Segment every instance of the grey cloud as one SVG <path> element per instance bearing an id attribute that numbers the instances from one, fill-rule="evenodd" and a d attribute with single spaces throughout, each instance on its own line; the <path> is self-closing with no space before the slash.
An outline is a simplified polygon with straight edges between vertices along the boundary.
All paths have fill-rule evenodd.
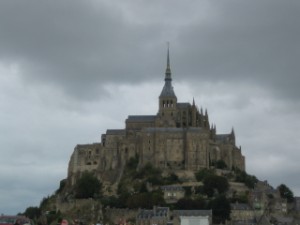
<path id="1" fill-rule="evenodd" d="M 149 56 L 153 54 L 151 47 L 146 52 L 143 48 L 149 46 L 149 40 L 155 40 L 154 34 L 158 32 L 156 27 L 127 24 L 120 10 L 114 11 L 104 4 L 95 9 L 93 5 L 78 1 L 54 3 L 50 1 L 46 2 L 34 1 L 34 6 L 28 2 L 16 3 L 1 2 L 0 17 L 1 36 L 0 37 L 1 59 L 19 63 L 26 82 L 46 82 L 59 86 L 71 95 L 75 94 L 78 98 L 87 96 L 91 97 L 101 93 L 101 84 L 110 81 L 118 82 L 131 81 L 139 81 L 148 74 L 143 73 L 145 66 L 141 63 L 154 61 Z"/>
<path id="2" fill-rule="evenodd" d="M 190 71 L 191 78 L 198 77 L 204 80 L 208 80 L 212 81 L 216 79 L 226 81 L 238 81 L 249 82 L 253 85 L 260 85 L 265 86 L 271 89 L 280 96 L 298 98 L 299 94 L 297 84 L 299 81 L 298 73 L 300 68 L 297 62 L 300 52 L 300 32 L 297 28 L 297 21 L 299 17 L 299 2 L 293 1 L 286 2 L 278 1 L 267 2 L 255 1 L 248 2 L 230 1 L 230 2 L 214 4 L 217 17 L 204 23 L 203 21 L 196 21 L 190 26 L 185 28 L 181 34 L 179 40 L 179 46 L 184 46 L 182 52 L 179 52 L 177 61 L 181 63 L 179 72 Z"/>
<path id="3" fill-rule="evenodd" d="M 97 95 L 106 94 L 103 90 L 101 85 L 111 81 L 136 83 L 146 79 L 157 79 L 164 58 L 165 50 L 165 42 L 171 40 L 172 66 L 178 75 L 178 79 L 199 79 L 212 81 L 216 79 L 249 82 L 253 85 L 257 84 L 267 86 L 280 96 L 287 97 L 300 97 L 297 89 L 299 65 L 296 60 L 299 58 L 300 32 L 297 28 L 299 2 L 290 0 L 289 4 L 280 1 L 265 2 L 255 1 L 248 2 L 230 1 L 225 3 L 221 2 L 193 2 L 191 7 L 187 4 L 172 3 L 172 10 L 167 7 L 171 2 L 151 4 L 143 1 L 139 4 L 134 4 L 130 1 L 118 4 L 72 1 L 65 1 L 61 3 L 33 1 L 19 3 L 11 2 L 1 2 L 0 25 L 1 29 L 0 44 L 2 51 L 1 58 L 21 63 L 26 82 L 47 82 L 59 85 L 67 93 L 78 98 L 91 99 Z M 189 11 L 189 17 L 181 11 L 183 7 Z"/>

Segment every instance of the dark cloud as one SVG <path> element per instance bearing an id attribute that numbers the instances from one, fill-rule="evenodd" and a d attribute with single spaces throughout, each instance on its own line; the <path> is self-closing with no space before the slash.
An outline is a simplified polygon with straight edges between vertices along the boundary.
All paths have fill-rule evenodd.
<path id="1" fill-rule="evenodd" d="M 299 16 L 299 2 L 291 1 L 284 3 L 281 1 L 264 2 L 258 1 L 244 2 L 238 1 L 227 1 L 225 2 L 212 3 L 213 7 L 213 16 L 206 21 L 196 21 L 192 24 L 184 28 L 179 37 L 179 44 L 181 51 L 176 57 L 180 65 L 178 70 L 181 74 L 189 70 L 190 79 L 199 78 L 206 80 L 213 81 L 217 79 L 232 82 L 249 82 L 250 85 L 261 85 L 269 88 L 280 96 L 290 98 L 299 99 L 299 94 L 297 85 L 299 81 L 298 73 L 300 68 L 297 62 L 300 52 L 300 30 L 296 29 Z"/>
<path id="2" fill-rule="evenodd" d="M 68 93 L 79 98 L 91 98 L 102 93 L 101 84 L 109 82 L 128 82 L 135 83 L 159 75 L 157 68 L 161 68 L 161 60 L 153 55 L 159 55 L 166 50 L 163 42 L 170 41 L 178 79 L 183 79 L 196 77 L 205 80 L 213 81 L 217 79 L 228 81 L 260 82 L 261 85 L 271 88 L 280 95 L 288 97 L 300 97 L 297 89 L 299 65 L 296 61 L 299 57 L 300 31 L 296 29 L 299 12 L 299 2 L 291 1 L 287 4 L 280 1 L 264 2 L 257 1 L 245 2 L 234 1 L 220 2 L 193 2 L 191 7 L 184 3 L 172 3 L 172 9 L 168 7 L 171 2 L 167 1 L 163 3 L 150 4 L 144 1 L 136 5 L 128 3 L 116 4 L 74 1 L 52 2 L 29 1 L 30 2 L 1 1 L 0 18 L 1 34 L 0 38 L 1 58 L 5 60 L 17 61 L 23 70 L 26 82 L 47 82 L 57 84 Z M 183 12 L 182 8 L 186 8 L 189 13 L 189 17 Z M 197 8 L 203 14 L 198 16 Z M 204 12 L 202 6 L 209 12 Z"/>
<path id="3" fill-rule="evenodd" d="M 101 89 L 101 84 L 109 81 L 118 82 L 130 81 L 135 82 L 150 74 L 143 72 L 148 63 L 154 61 L 148 56 L 153 54 L 150 41 L 156 40 L 155 35 L 158 28 L 127 23 L 122 11 L 103 4 L 96 8 L 90 3 L 85 3 L 78 1 L 66 1 L 58 3 L 49 1 L 45 2 L 34 1 L 34 8 L 30 1 L 21 3 L 13 2 L 1 2 L 0 17 L 1 34 L 0 39 L 0 46 L 2 50 L 0 56 L 4 61 L 17 61 L 23 72 L 24 80 L 28 82 L 46 82 L 50 84 L 59 85 L 67 92 L 80 98 L 86 96 L 90 98 L 97 95 L 97 89 Z"/>

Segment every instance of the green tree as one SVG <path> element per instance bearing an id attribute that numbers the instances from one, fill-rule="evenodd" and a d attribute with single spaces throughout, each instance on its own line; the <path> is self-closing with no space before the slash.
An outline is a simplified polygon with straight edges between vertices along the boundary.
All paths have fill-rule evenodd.
<path id="1" fill-rule="evenodd" d="M 287 199 L 288 202 L 290 203 L 294 201 L 294 195 L 292 191 L 284 184 L 282 184 L 278 186 L 278 189 L 280 193 L 281 197 Z"/>
<path id="2" fill-rule="evenodd" d="M 165 203 L 162 192 L 160 191 L 153 191 L 155 192 L 139 193 L 135 194 L 130 196 L 127 200 L 126 205 L 127 207 L 132 209 L 137 208 L 144 208 L 149 209 L 153 208 L 154 205 L 165 205 Z"/>
<path id="3" fill-rule="evenodd" d="M 250 188 L 254 188 L 254 187 L 258 180 L 256 177 L 248 174 L 244 171 L 239 171 L 241 170 L 236 169 L 236 180 L 237 182 L 241 182 L 245 184 L 246 186 Z"/>
<path id="4" fill-rule="evenodd" d="M 226 163 L 222 160 L 218 160 L 218 162 L 217 160 L 215 164 L 216 168 L 220 169 L 224 169 L 228 167 L 227 166 Z"/>
<path id="5" fill-rule="evenodd" d="M 175 173 L 172 173 L 164 179 L 165 181 L 164 183 L 167 185 L 171 184 L 175 184 L 180 183 L 180 181 L 178 177 Z"/>
<path id="6" fill-rule="evenodd" d="M 230 218 L 230 204 L 229 200 L 224 196 L 226 195 L 220 195 L 214 199 L 209 203 L 209 207 L 212 209 L 213 213 L 213 223 L 218 224 L 223 223 Z"/>
<path id="7" fill-rule="evenodd" d="M 130 170 L 136 170 L 136 169 L 138 165 L 139 160 L 139 156 L 137 154 L 135 157 L 131 157 L 128 161 L 126 167 Z"/>
<path id="8" fill-rule="evenodd" d="M 138 171 L 135 177 L 136 178 L 141 179 L 149 177 L 153 177 L 157 176 L 161 177 L 161 175 L 162 171 L 158 168 L 152 167 L 154 166 L 150 163 L 148 163 Z"/>
<path id="9" fill-rule="evenodd" d="M 64 179 L 60 181 L 60 185 L 58 189 L 57 189 L 55 193 L 57 194 L 61 193 L 65 186 L 66 186 L 67 181 L 68 180 Z"/>
<path id="10" fill-rule="evenodd" d="M 106 208 L 108 206 L 112 208 L 120 208 L 119 201 L 119 199 L 117 197 L 113 196 L 107 196 L 109 197 L 104 197 L 101 199 L 101 203 L 103 206 L 103 208 Z"/>
<path id="11" fill-rule="evenodd" d="M 191 210 L 195 209 L 202 210 L 206 208 L 206 203 L 204 199 L 200 198 L 195 199 L 185 198 L 181 198 L 183 199 L 179 199 L 177 203 L 175 204 L 175 208 L 181 210 Z"/>
<path id="12" fill-rule="evenodd" d="M 202 181 L 208 176 L 214 175 L 215 173 L 215 171 L 214 170 L 203 168 L 205 169 L 199 170 L 199 171 L 195 173 L 195 178 L 196 176 L 197 181 Z"/>
<path id="13" fill-rule="evenodd" d="M 41 211 L 39 207 L 29 207 L 25 210 L 24 215 L 31 219 L 35 219 L 39 217 L 40 217 L 41 213 Z"/>
<path id="14" fill-rule="evenodd" d="M 209 197 L 212 197 L 215 193 L 216 190 L 219 194 L 225 193 L 228 190 L 229 186 L 229 184 L 226 178 L 221 176 L 213 175 L 206 177 L 203 182 L 203 190 L 205 194 Z"/>
<path id="15" fill-rule="evenodd" d="M 102 186 L 100 182 L 92 173 L 88 172 L 84 172 L 80 178 L 78 180 L 75 185 L 75 197 L 78 198 L 90 198 L 99 197 L 101 193 L 101 188 Z"/>

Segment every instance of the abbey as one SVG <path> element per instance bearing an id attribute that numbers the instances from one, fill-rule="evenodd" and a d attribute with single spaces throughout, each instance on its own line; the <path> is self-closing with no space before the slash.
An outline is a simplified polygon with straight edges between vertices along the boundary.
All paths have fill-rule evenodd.
<path id="1" fill-rule="evenodd" d="M 93 171 L 102 180 L 112 180 L 120 175 L 121 169 L 131 157 L 138 157 L 139 161 L 139 167 L 150 163 L 156 167 L 166 170 L 176 171 L 181 170 L 197 171 L 203 168 L 210 168 L 219 160 L 224 161 L 229 169 L 234 168 L 245 170 L 245 159 L 241 152 L 241 148 L 236 147 L 234 130 L 227 134 L 217 134 L 215 125 L 210 126 L 209 117 L 207 111 L 199 110 L 194 101 L 191 103 L 183 102 L 178 102 L 172 84 L 172 80 L 169 53 L 168 49 L 167 58 L 167 65 L 165 74 L 164 85 L 158 99 L 158 112 L 154 115 L 129 115 L 125 123 L 125 129 L 108 129 L 105 134 L 102 134 L 100 143 L 81 145 L 76 146 L 69 162 L 68 177 L 73 185 L 77 176 L 84 171 Z"/>

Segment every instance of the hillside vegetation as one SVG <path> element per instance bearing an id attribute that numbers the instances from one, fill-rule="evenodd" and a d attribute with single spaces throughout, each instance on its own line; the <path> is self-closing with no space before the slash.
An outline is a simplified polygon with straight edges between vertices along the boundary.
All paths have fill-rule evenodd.
<path id="1" fill-rule="evenodd" d="M 178 209 L 182 209 L 186 210 L 193 209 L 213 209 L 213 223 L 223 223 L 230 218 L 230 204 L 238 202 L 241 203 L 248 203 L 248 196 L 249 192 L 255 185 L 258 180 L 255 176 L 250 175 L 243 171 L 235 169 L 228 171 L 222 162 L 217 163 L 214 169 L 203 169 L 196 172 L 192 179 L 187 180 L 185 176 L 181 175 L 178 171 L 163 171 L 148 164 L 138 170 L 138 157 L 134 157 L 129 160 L 125 166 L 115 194 L 104 194 L 101 182 L 90 172 L 85 172 L 77 181 L 75 187 L 67 187 L 64 180 L 62 181 L 59 188 L 53 195 L 43 199 L 39 207 L 29 207 L 24 214 L 41 222 L 49 224 L 56 223 L 63 218 L 70 218 L 79 217 L 87 222 L 92 218 L 95 220 L 98 218 L 105 220 L 105 209 L 110 208 L 119 208 L 138 209 L 140 208 L 151 209 L 155 206 L 168 206 L 171 210 Z M 63 214 L 55 208 L 55 202 L 57 198 L 65 198 L 66 202 L 73 202 L 77 199 L 92 199 L 94 206 L 93 217 L 91 217 L 91 209 L 88 207 L 80 209 L 76 208 L 77 211 L 70 211 Z M 167 203 L 161 187 L 166 186 L 179 186 L 183 188 L 184 192 L 184 196 L 173 203 Z M 284 185 L 280 185 L 280 194 L 289 201 L 293 201 L 293 193 Z M 241 187 L 240 190 L 234 188 L 236 186 Z"/>

